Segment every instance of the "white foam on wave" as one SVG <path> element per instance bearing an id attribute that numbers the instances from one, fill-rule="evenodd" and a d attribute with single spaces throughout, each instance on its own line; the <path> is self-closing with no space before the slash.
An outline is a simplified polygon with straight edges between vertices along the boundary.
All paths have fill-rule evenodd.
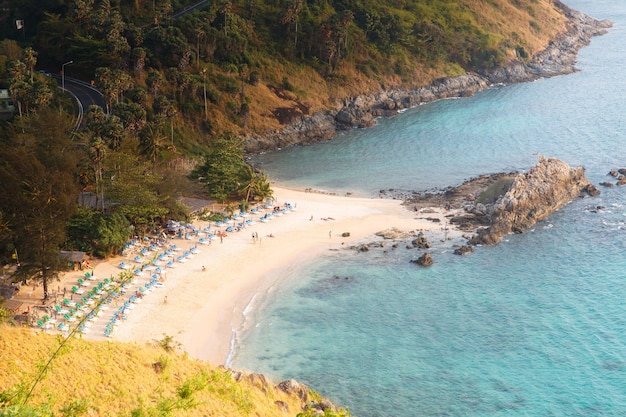
<path id="1" fill-rule="evenodd" d="M 229 351 L 227 357 L 225 361 L 225 368 L 229 368 L 232 362 L 234 356 L 236 343 L 237 339 L 237 331 L 233 328 L 231 326 L 231 337 L 229 347 Z"/>
<path id="2" fill-rule="evenodd" d="M 255 294 L 250 300 L 247 305 L 246 305 L 242 311 L 242 315 L 245 317 L 253 308 L 253 305 L 255 300 L 257 296 L 257 294 Z"/>

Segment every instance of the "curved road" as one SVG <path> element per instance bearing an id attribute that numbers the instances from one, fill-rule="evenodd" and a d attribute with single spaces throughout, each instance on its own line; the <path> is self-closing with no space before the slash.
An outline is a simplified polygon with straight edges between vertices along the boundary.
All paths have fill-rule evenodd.
<path id="1" fill-rule="evenodd" d="M 65 76 L 65 89 L 75 97 L 79 105 L 79 116 L 77 125 L 81 124 L 84 111 L 92 105 L 98 105 L 107 113 L 107 108 L 103 96 L 96 88 L 89 84 L 80 80 Z M 186 9 L 173 15 L 172 18 L 177 18 L 202 8 L 208 3 L 208 0 L 202 0 Z M 60 74 L 48 74 L 54 77 L 61 88 L 62 78 Z"/>
<path id="2" fill-rule="evenodd" d="M 85 110 L 91 105 L 97 105 L 106 110 L 106 105 L 103 96 L 96 88 L 89 84 L 80 80 L 65 76 L 65 88 L 69 93 L 73 94 Z M 62 84 L 62 77 L 58 74 L 51 74 L 58 82 L 60 88 Z"/>
<path id="3" fill-rule="evenodd" d="M 180 12 L 173 14 L 171 18 L 176 19 L 184 15 L 191 13 L 204 7 L 208 2 L 208 0 L 203 0 L 195 4 Z"/>
<path id="4" fill-rule="evenodd" d="M 102 94 L 95 88 L 89 84 L 79 80 L 65 76 L 65 89 L 76 97 L 85 110 L 91 105 L 96 105 L 102 107 L 106 112 L 106 105 Z"/>
<path id="5" fill-rule="evenodd" d="M 106 113 L 107 111 L 105 101 L 102 94 L 93 86 L 80 80 L 65 76 L 65 90 L 74 96 L 78 104 L 78 115 L 76 122 L 75 131 L 83 125 L 83 121 L 84 111 L 92 105 L 100 106 Z M 58 87 L 62 88 L 63 81 L 61 75 L 57 74 L 49 74 L 57 80 Z"/>

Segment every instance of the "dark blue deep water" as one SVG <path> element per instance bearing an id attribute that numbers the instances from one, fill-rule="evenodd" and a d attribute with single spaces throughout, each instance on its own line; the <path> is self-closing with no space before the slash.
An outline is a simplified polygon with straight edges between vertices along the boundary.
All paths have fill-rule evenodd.
<path id="1" fill-rule="evenodd" d="M 357 416 L 626 416 L 626 187 L 602 188 L 602 195 L 593 199 L 576 200 L 527 233 L 511 236 L 497 247 L 482 247 L 469 256 L 458 257 L 442 246 L 433 248 L 434 266 L 421 270 L 408 262 L 414 252 L 370 252 L 367 256 L 349 251 L 333 252 L 309 265 L 300 265 L 248 313 L 247 325 L 236 348 L 231 366 L 268 374 L 275 379 L 296 378 L 346 406 Z M 580 52 L 577 73 L 518 85 L 493 88 L 466 99 L 448 100 L 415 108 L 393 118 L 381 120 L 375 128 L 350 132 L 326 143 L 305 147 L 296 147 L 258 157 L 256 161 L 281 185 L 374 195 L 381 189 L 393 188 L 419 190 L 455 185 L 475 175 L 512 170 L 525 170 L 536 163 L 536 153 L 556 157 L 574 166 L 585 166 L 591 182 L 606 181 L 608 170 L 626 166 L 626 1 L 574 0 L 567 4 L 594 17 L 613 21 L 615 26 Z M 605 206 L 601 211 L 588 210 L 593 206 Z"/>

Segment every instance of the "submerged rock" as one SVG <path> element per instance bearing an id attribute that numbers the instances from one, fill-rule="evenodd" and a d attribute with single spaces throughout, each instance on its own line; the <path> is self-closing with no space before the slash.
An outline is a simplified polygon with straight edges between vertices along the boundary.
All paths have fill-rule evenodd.
<path id="1" fill-rule="evenodd" d="M 454 254 L 459 255 L 463 255 L 474 252 L 474 248 L 472 245 L 468 244 L 457 248 L 454 250 Z"/>
<path id="2" fill-rule="evenodd" d="M 431 246 L 427 238 L 424 236 L 423 232 L 419 231 L 417 238 L 412 241 L 412 245 L 414 248 L 423 249 L 429 249 Z"/>
<path id="3" fill-rule="evenodd" d="M 434 264 L 434 262 L 431 257 L 429 253 L 425 253 L 417 259 L 416 260 L 412 260 L 409 262 L 422 266 L 429 266 L 433 264 Z"/>
<path id="4" fill-rule="evenodd" d="M 412 234 L 408 232 L 401 230 L 397 228 L 391 228 L 386 230 L 382 231 L 376 233 L 376 235 L 384 238 L 385 239 L 394 239 L 392 240 L 401 239 L 405 239 L 409 238 Z"/>

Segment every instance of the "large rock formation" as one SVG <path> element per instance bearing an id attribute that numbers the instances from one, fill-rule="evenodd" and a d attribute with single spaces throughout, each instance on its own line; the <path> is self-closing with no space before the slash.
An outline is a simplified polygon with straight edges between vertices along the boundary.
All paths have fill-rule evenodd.
<path id="1" fill-rule="evenodd" d="M 334 109 L 316 113 L 309 117 L 303 116 L 283 129 L 269 131 L 261 135 L 255 135 L 244 138 L 244 145 L 247 153 L 259 153 L 299 144 L 303 145 L 325 141 L 335 136 L 337 132 L 358 127 L 369 127 L 373 125 L 376 117 L 395 115 L 400 110 L 446 98 L 471 96 L 476 92 L 498 83 L 509 84 L 530 81 L 540 78 L 575 72 L 576 55 L 579 49 L 588 44 L 593 36 L 604 34 L 611 23 L 607 21 L 599 21 L 579 12 L 575 11 L 556 0 L 555 4 L 560 7 L 569 18 L 568 30 L 541 52 L 535 55 L 529 62 L 515 61 L 504 67 L 494 69 L 481 74 L 470 73 L 455 77 L 442 78 L 427 86 L 412 91 L 400 87 L 354 97 L 348 97 L 338 102 Z"/>
<path id="2" fill-rule="evenodd" d="M 514 232 L 522 232 L 536 223 L 544 219 L 583 192 L 590 195 L 599 195 L 599 190 L 589 182 L 585 176 L 584 168 L 573 168 L 564 162 L 553 158 L 546 159 L 540 155 L 538 164 L 527 173 L 518 174 L 514 179 L 512 184 L 506 193 L 500 196 L 489 212 L 490 226 L 479 230 L 477 234 L 472 238 L 471 243 L 476 244 L 497 244 L 504 235 Z"/>

